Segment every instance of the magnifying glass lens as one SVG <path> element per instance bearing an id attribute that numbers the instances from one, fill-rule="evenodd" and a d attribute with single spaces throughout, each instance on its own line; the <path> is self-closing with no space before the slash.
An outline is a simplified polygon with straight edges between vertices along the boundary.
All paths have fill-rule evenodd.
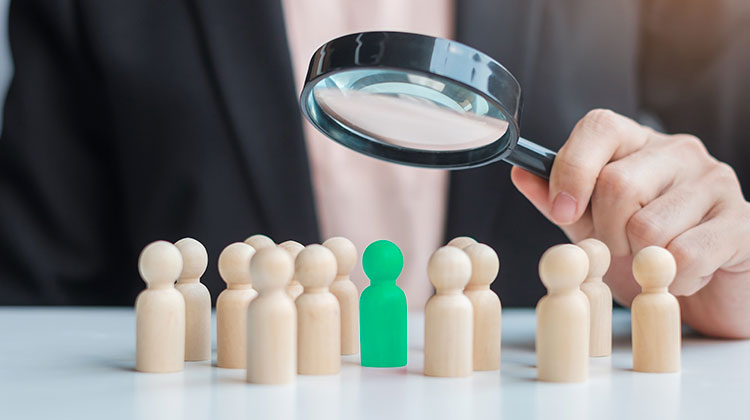
<path id="1" fill-rule="evenodd" d="M 495 142 L 505 134 L 509 124 L 502 114 L 481 95 L 457 83 L 400 70 L 380 69 L 354 69 L 330 74 L 315 85 L 312 94 L 319 107 L 343 128 L 358 136 L 382 143 L 406 148 L 433 151 L 457 151 L 478 148 Z"/>

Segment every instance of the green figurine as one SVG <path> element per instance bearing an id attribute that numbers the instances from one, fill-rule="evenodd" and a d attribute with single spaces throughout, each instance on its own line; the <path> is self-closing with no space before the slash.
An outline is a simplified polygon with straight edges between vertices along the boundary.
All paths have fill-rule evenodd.
<path id="1" fill-rule="evenodd" d="M 360 327 L 361 365 L 367 367 L 401 367 L 407 365 L 407 303 L 405 294 L 395 283 L 403 268 L 403 256 L 398 246 L 388 240 L 380 240 L 370 244 L 364 252 L 362 259 L 363 270 L 372 283 L 362 293 L 360 299 Z"/>

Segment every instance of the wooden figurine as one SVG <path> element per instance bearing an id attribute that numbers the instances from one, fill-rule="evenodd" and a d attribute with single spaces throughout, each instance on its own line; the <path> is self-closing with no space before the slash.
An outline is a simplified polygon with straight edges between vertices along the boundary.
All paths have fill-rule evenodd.
<path id="1" fill-rule="evenodd" d="M 252 259 L 250 266 L 254 285 L 259 294 L 257 298 L 251 301 L 247 309 L 247 382 L 259 384 L 281 384 L 293 382 L 296 376 L 297 326 L 295 305 L 283 289 L 294 273 L 294 265 L 288 253 L 276 247 L 267 247 L 258 251 Z"/>
<path id="2" fill-rule="evenodd" d="M 216 307 L 217 337 L 217 367 L 228 368 L 238 369 L 246 367 L 247 325 L 247 309 L 250 302 L 257 296 L 257 292 L 253 289 L 250 271 L 251 260 L 256 252 L 253 247 L 241 242 L 236 242 L 227 246 L 221 253 L 218 260 L 218 269 L 221 277 L 227 285 L 226 289 L 221 292 L 217 300 Z"/>
<path id="3" fill-rule="evenodd" d="M 245 243 L 251 246 L 257 251 L 266 247 L 276 246 L 275 242 L 269 237 L 265 235 L 259 234 L 255 234 L 245 239 L 244 243 Z"/>
<path id="4" fill-rule="evenodd" d="M 464 293 L 472 303 L 474 332 L 473 337 L 473 367 L 474 371 L 496 370 L 500 368 L 501 345 L 501 313 L 502 309 L 500 299 L 490 288 L 491 283 L 496 279 L 499 269 L 499 258 L 492 248 L 484 244 L 472 244 L 463 249 L 471 260 L 472 273 L 469 282 L 465 288 Z"/>
<path id="5" fill-rule="evenodd" d="M 341 360 L 341 332 L 340 307 L 337 299 L 328 289 L 337 274 L 336 258 L 328 248 L 316 244 L 308 246 L 299 253 L 295 262 L 295 276 L 304 288 L 304 292 L 296 299 L 298 333 L 297 340 L 297 368 L 299 374 L 317 375 L 334 374 L 340 372 Z"/>
<path id="6" fill-rule="evenodd" d="M 632 302 L 631 315 L 633 366 L 634 371 L 661 373 L 676 372 L 680 371 L 681 324 L 679 303 L 675 297 L 668 292 L 668 287 L 672 282 L 676 274 L 676 262 L 670 252 L 660 247 L 648 246 L 636 254 L 632 266 L 635 279 L 642 289 Z"/>
<path id="7" fill-rule="evenodd" d="M 294 262 L 299 253 L 304 249 L 304 245 L 292 240 L 288 240 L 278 245 L 288 253 Z M 290 282 L 286 287 L 286 291 L 287 293 L 293 301 L 303 292 L 303 288 L 301 284 L 297 281 L 296 276 L 293 276 Z"/>
<path id="8" fill-rule="evenodd" d="M 182 256 L 183 262 L 182 271 L 177 281 L 176 288 L 184 297 L 186 310 L 185 361 L 205 361 L 211 359 L 211 297 L 208 288 L 200 282 L 200 278 L 206 271 L 208 260 L 206 249 L 200 242 L 192 238 L 184 238 L 175 243 Z"/>
<path id="9" fill-rule="evenodd" d="M 337 263 L 337 275 L 330 287 L 330 291 L 335 295 L 339 303 L 341 315 L 341 355 L 356 354 L 359 350 L 359 291 L 351 280 L 350 275 L 354 268 L 357 260 L 357 249 L 349 239 L 341 237 L 334 237 L 325 241 L 323 245 L 333 252 Z"/>
<path id="10" fill-rule="evenodd" d="M 538 379 L 543 381 L 560 382 L 581 382 L 586 380 L 588 375 L 589 319 L 589 306 L 587 300 L 580 287 L 588 272 L 589 262 L 586 253 L 580 248 L 571 244 L 553 246 L 543 254 L 539 263 L 539 275 L 548 292 L 538 303 L 536 309 L 537 320 L 536 345 Z"/>
<path id="11" fill-rule="evenodd" d="M 589 356 L 594 357 L 610 356 L 612 347 L 612 296 L 609 286 L 603 282 L 602 278 L 609 268 L 611 257 L 608 247 L 602 242 L 596 239 L 590 238 L 579 242 L 577 245 L 585 251 L 589 259 L 589 270 L 586 278 L 579 289 L 587 296 L 590 310 L 590 335 Z"/>
<path id="12" fill-rule="evenodd" d="M 425 309 L 424 374 L 428 376 L 449 377 L 462 377 L 471 375 L 473 368 L 473 314 L 472 303 L 462 292 L 471 277 L 472 268 L 471 261 L 465 252 L 455 246 L 444 246 L 435 251 L 428 262 L 428 276 L 436 291 L 426 304 Z"/>
<path id="13" fill-rule="evenodd" d="M 447 243 L 447 246 L 453 246 L 462 249 L 477 243 L 476 239 L 466 236 L 460 236 L 453 239 Z"/>
<path id="14" fill-rule="evenodd" d="M 139 257 L 138 266 L 140 275 L 147 285 L 147 289 L 139 294 L 135 302 L 136 322 L 136 370 L 143 372 L 161 373 L 181 371 L 184 367 L 185 351 L 185 301 L 181 293 L 174 288 L 174 284 L 182 270 L 182 257 L 177 247 L 167 241 L 157 241 L 145 246 Z"/>

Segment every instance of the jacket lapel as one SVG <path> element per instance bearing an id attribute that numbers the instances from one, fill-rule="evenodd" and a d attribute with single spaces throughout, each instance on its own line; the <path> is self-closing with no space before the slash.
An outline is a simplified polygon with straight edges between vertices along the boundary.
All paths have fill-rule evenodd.
<path id="1" fill-rule="evenodd" d="M 294 238 L 300 241 L 313 242 L 319 239 L 312 189 L 297 100 L 294 86 L 282 12 L 280 2 L 272 0 L 242 1 L 223 0 L 188 0 L 193 8 L 198 35 L 203 41 L 205 59 L 214 77 L 214 86 L 224 107 L 223 112 L 240 153 L 245 160 L 248 178 L 262 215 L 264 228 L 278 239 Z"/>

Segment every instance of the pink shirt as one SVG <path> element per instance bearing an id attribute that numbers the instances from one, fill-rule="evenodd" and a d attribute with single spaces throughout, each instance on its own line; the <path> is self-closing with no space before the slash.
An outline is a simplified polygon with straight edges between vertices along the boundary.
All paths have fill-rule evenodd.
<path id="1" fill-rule="evenodd" d="M 446 171 L 414 168 L 380 161 L 349 150 L 328 139 L 305 120 L 304 129 L 320 229 L 323 237 L 344 236 L 352 240 L 361 254 L 368 243 L 380 239 L 389 239 L 398 245 L 404 254 L 405 266 L 398 283 L 406 293 L 410 308 L 422 308 L 432 291 L 426 272 L 427 261 L 432 252 L 442 245 L 447 199 L 448 176 Z M 320 45 L 333 38 L 353 32 L 384 30 L 412 32 L 447 38 L 453 35 L 453 0 L 282 0 L 296 85 L 299 93 L 312 54 Z M 361 270 L 361 260 L 351 277 L 361 290 L 369 283 Z"/>

